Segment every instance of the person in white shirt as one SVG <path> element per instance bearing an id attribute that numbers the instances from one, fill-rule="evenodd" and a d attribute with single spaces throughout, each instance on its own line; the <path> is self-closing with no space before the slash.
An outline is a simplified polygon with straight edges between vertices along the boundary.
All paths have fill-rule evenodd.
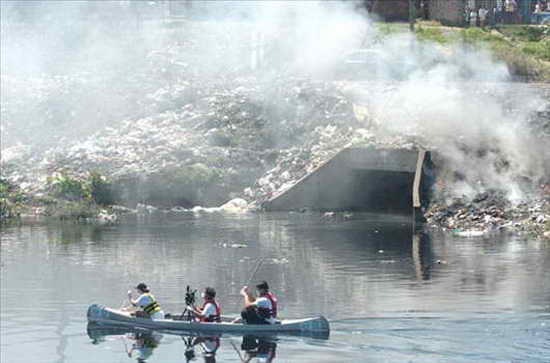
<path id="1" fill-rule="evenodd" d="M 150 318 L 154 320 L 164 319 L 164 313 L 161 308 L 155 297 L 151 294 L 149 289 L 146 284 L 142 282 L 138 284 L 135 288 L 140 295 L 139 295 L 137 299 L 132 299 L 132 291 L 128 291 L 128 297 L 129 301 L 132 305 L 141 309 L 135 312 L 136 317 L 141 317 Z"/>
<path id="2" fill-rule="evenodd" d="M 470 19 L 469 17 L 470 23 L 470 27 L 476 27 L 477 23 L 477 11 L 476 13 L 475 9 L 472 9 L 470 13 Z"/>
<path id="3" fill-rule="evenodd" d="M 277 318 L 277 299 L 275 295 L 269 291 L 269 287 L 266 281 L 261 281 L 256 287 L 259 296 L 256 299 L 250 292 L 247 286 L 244 286 L 239 293 L 244 297 L 244 303 L 245 307 L 241 314 L 242 321 L 246 324 L 274 324 L 278 323 Z"/>
<path id="4" fill-rule="evenodd" d="M 504 5 L 505 18 L 505 22 L 509 24 L 514 23 L 514 15 L 516 11 L 517 7 L 517 2 L 514 0 L 505 0 Z"/>
<path id="5" fill-rule="evenodd" d="M 480 7 L 478 11 L 478 12 L 480 27 L 484 28 L 486 23 L 486 19 L 488 12 L 489 11 L 482 7 Z"/>
<path id="6" fill-rule="evenodd" d="M 198 321 L 205 322 L 221 322 L 221 310 L 220 306 L 215 299 L 216 293 L 215 289 L 211 287 L 206 287 L 202 294 L 204 301 L 203 306 L 199 308 L 189 306 L 187 309 L 193 313 L 198 319 Z"/>
<path id="7" fill-rule="evenodd" d="M 503 0 L 497 0 L 495 8 L 494 7 L 495 23 L 497 24 L 501 23 L 503 19 L 503 10 L 504 6 L 503 4 Z"/>

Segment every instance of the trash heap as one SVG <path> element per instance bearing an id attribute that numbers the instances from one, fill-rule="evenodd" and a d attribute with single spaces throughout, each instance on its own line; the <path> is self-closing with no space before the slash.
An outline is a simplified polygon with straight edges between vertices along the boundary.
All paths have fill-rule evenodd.
<path id="1" fill-rule="evenodd" d="M 41 197 L 49 192 L 51 176 L 66 174 L 78 179 L 86 179 L 90 172 L 99 172 L 120 188 L 121 203 L 133 197 L 130 204 L 144 203 L 168 207 L 218 206 L 228 200 L 242 195 L 245 187 L 256 185 L 245 193 L 248 200 L 257 200 L 298 179 L 354 140 L 372 141 L 375 137 L 363 128 L 354 116 L 352 104 L 341 93 L 336 85 L 326 82 L 281 77 L 264 83 L 251 77 L 194 88 L 186 84 L 160 88 L 148 96 L 151 107 L 169 108 L 164 111 L 147 117 L 123 120 L 102 129 L 82 140 L 65 141 L 39 152 L 21 144 L 4 150 L 4 175 L 9 181 L 18 185 L 29 195 Z M 272 170 L 271 174 L 260 178 L 267 170 Z M 274 167 L 281 171 L 280 175 L 272 171 Z M 265 186 L 265 179 L 269 179 L 270 187 Z"/>
<path id="2" fill-rule="evenodd" d="M 178 37 L 168 34 L 169 43 L 160 42 L 157 48 L 132 50 L 131 59 L 139 59 L 136 63 L 120 65 L 125 71 L 107 68 L 94 72 L 84 69 L 65 76 L 47 75 L 28 78 L 2 74 L 2 94 L 3 142 L 8 140 L 7 145 L 2 145 L 2 176 L 11 191 L 17 191 L 17 203 L 39 204 L 52 195 L 52 180 L 63 174 L 84 182 L 95 172 L 108 179 L 119 204 L 146 211 L 155 210 L 151 205 L 168 209 L 186 211 L 196 206 L 217 207 L 235 198 L 245 198 L 249 208 L 259 208 L 262 202 L 286 190 L 347 146 L 361 146 L 410 149 L 418 144 L 436 153 L 439 146 L 422 139 L 422 132 L 401 132 L 384 133 L 367 114 L 360 116 L 340 83 L 295 76 L 277 68 L 254 71 L 241 61 L 251 50 L 246 41 L 236 42 L 228 28 L 220 28 L 218 32 L 206 32 L 199 27 L 189 27 Z M 542 186 L 524 201 L 513 203 L 502 192 L 489 190 L 471 198 L 448 197 L 438 192 L 426 214 L 429 224 L 459 231 L 487 232 L 502 230 L 522 230 L 543 233 L 549 229 L 549 185 L 544 180 Z M 532 129 L 542 137 L 548 138 L 550 111 L 546 105 L 532 122 Z M 245 202 L 239 200 L 222 209 L 245 210 Z M 439 173 L 437 182 L 452 182 L 447 174 Z M 392 93 L 392 87 L 383 84 L 381 92 Z M 444 168 L 446 161 L 443 156 L 436 168 Z M 207 43 L 202 37 L 205 33 L 212 38 Z M 230 44 L 243 44 L 242 48 L 234 48 Z M 112 210 L 128 210 L 118 206 Z"/>
<path id="3" fill-rule="evenodd" d="M 449 203 L 433 201 L 425 214 L 428 224 L 433 227 L 440 227 L 453 231 L 460 236 L 478 236 L 498 232 L 525 232 L 543 236 L 550 223 L 550 185 L 542 185 L 537 194 L 527 200 L 515 203 L 511 202 L 503 192 L 494 190 L 480 193 L 471 199 L 463 198 L 455 198 Z"/>

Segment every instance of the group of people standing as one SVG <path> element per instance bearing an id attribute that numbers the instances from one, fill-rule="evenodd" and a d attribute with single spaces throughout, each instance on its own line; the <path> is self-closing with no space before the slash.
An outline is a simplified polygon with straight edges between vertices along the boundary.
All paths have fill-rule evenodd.
<path id="1" fill-rule="evenodd" d="M 483 7 L 479 7 L 478 9 L 473 8 L 471 9 L 466 9 L 467 20 L 466 18 L 466 20 L 470 27 L 474 27 L 478 26 L 484 28 L 487 24 L 487 22 L 489 11 Z"/>
<path id="2" fill-rule="evenodd" d="M 535 5 L 533 11 L 533 13 L 537 14 L 539 13 L 546 12 L 550 12 L 550 0 L 538 0 Z"/>
<path id="3" fill-rule="evenodd" d="M 541 24 L 541 20 L 543 19 L 543 13 L 546 12 L 550 12 L 550 0 L 539 0 L 535 5 L 533 12 L 532 21 L 532 23 L 537 24 Z"/>
<path id="4" fill-rule="evenodd" d="M 256 296 L 251 292 L 247 286 L 243 287 L 240 292 L 244 299 L 244 307 L 241 313 L 241 317 L 233 320 L 233 323 L 256 324 L 277 324 L 277 298 L 269 289 L 269 284 L 265 281 L 261 281 L 256 287 Z M 150 318 L 154 320 L 165 319 L 165 314 L 160 305 L 145 283 L 139 283 L 135 288 L 139 295 L 136 299 L 133 299 L 132 291 L 128 291 L 128 297 L 130 304 L 138 309 L 134 314 L 138 317 Z M 216 299 L 216 292 L 214 288 L 210 287 L 206 287 L 201 294 L 204 301 L 202 307 L 188 306 L 185 309 L 193 316 L 196 321 L 205 322 L 221 322 L 221 308 Z"/>
<path id="5" fill-rule="evenodd" d="M 470 1 L 467 5 L 465 11 L 466 23 L 471 27 L 485 27 L 486 25 L 509 24 L 521 23 L 521 17 L 519 4 L 518 0 L 496 0 L 495 5 L 491 10 L 483 6 L 475 7 L 475 1 Z M 545 11 L 550 11 L 550 0 L 539 0 L 534 4 L 533 13 L 536 14 Z"/>

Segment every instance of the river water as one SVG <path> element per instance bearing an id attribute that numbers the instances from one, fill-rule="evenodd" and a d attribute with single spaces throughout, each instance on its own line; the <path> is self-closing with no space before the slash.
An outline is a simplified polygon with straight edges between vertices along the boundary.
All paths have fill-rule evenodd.
<path id="1" fill-rule="evenodd" d="M 262 258 L 255 279 L 267 279 L 280 300 L 280 315 L 288 318 L 321 313 L 331 321 L 331 336 L 326 340 L 303 337 L 255 338 L 223 335 L 214 356 L 210 353 L 218 344 L 217 340 L 193 341 L 196 361 L 240 362 L 256 356 L 252 361 L 267 361 L 265 352 L 279 362 L 550 362 L 550 244 L 523 237 L 459 238 L 439 233 L 413 234 L 411 223 L 399 218 L 362 215 L 325 217 L 319 214 L 250 214 L 231 216 L 206 214 L 175 216 L 165 215 L 129 220 L 115 226 L 39 223 L 3 227 L 1 234 L 1 363 L 34 362 L 132 362 L 143 358 L 148 362 L 184 362 L 188 339 L 175 335 L 87 330 L 86 310 L 91 302 L 120 307 L 128 289 L 141 281 L 148 283 L 166 312 L 182 312 L 186 284 L 198 288 L 210 285 L 216 288 L 224 313 L 238 313 L 242 301 L 237 292 Z"/>

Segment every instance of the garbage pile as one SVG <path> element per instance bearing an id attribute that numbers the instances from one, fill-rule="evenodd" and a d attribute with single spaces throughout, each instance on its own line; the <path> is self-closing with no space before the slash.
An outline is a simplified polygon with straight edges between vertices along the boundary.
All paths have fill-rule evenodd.
<path id="1" fill-rule="evenodd" d="M 533 197 L 517 203 L 512 203 L 503 192 L 494 190 L 479 193 L 473 198 L 455 198 L 449 203 L 433 201 L 425 214 L 428 224 L 433 227 L 440 227 L 453 231 L 457 236 L 471 237 L 484 235 L 497 232 L 525 232 L 541 236 L 546 235 L 550 222 L 550 185 L 542 185 Z"/>
<path id="2" fill-rule="evenodd" d="M 187 208 L 196 205 L 215 206 L 240 195 L 245 188 L 255 183 L 265 171 L 276 167 L 287 170 L 277 177 L 277 183 L 295 180 L 329 158 L 354 139 L 373 140 L 373 135 L 357 127 L 361 125 L 355 118 L 352 105 L 339 91 L 337 86 L 326 82 L 281 77 L 266 83 L 251 77 L 194 88 L 186 84 L 160 88 L 148 96 L 151 107 L 170 105 L 169 109 L 143 118 L 122 120 L 112 126 L 108 126 L 82 140 L 65 141 L 40 152 L 24 145 L 16 145 L 6 149 L 3 156 L 5 178 L 18 185 L 30 196 L 40 196 L 48 193 L 48 177 L 61 173 L 84 180 L 92 170 L 108 177 L 113 183 L 140 184 L 142 194 L 137 196 L 135 201 L 164 206 L 180 205 Z M 185 183 L 200 191 L 189 190 L 186 195 L 172 195 L 172 199 L 155 197 L 156 191 L 167 187 L 170 182 L 176 194 L 178 183 L 185 194 Z M 261 193 L 247 193 L 249 199 L 257 199 Z M 264 188 L 262 193 L 273 192 Z"/>
<path id="3" fill-rule="evenodd" d="M 210 35 L 211 41 L 204 42 L 203 29 L 190 27 L 182 37 L 165 37 L 176 41 L 145 52 L 138 63 L 130 66 L 122 62 L 129 71 L 118 73 L 107 68 L 95 73 L 84 70 L 66 76 L 45 75 L 35 78 L 17 78 L 2 73 L 2 101 L 3 132 L 2 167 L 2 177 L 29 201 L 34 202 L 48 195 L 51 189 L 51 177 L 62 174 L 84 181 L 94 171 L 106 177 L 118 190 L 118 203 L 149 213 L 159 207 L 177 211 L 192 210 L 194 206 L 217 207 L 234 198 L 244 197 L 218 210 L 241 210 L 260 206 L 263 201 L 284 192 L 347 146 L 365 146 L 409 149 L 417 145 L 435 151 L 447 141 L 423 140 L 423 130 L 385 133 L 377 129 L 367 110 L 362 114 L 339 83 L 289 75 L 281 68 L 255 72 L 242 62 L 250 52 L 250 48 L 236 49 L 229 44 L 248 44 L 230 39 L 232 35 L 225 28 Z M 525 202 L 512 203 L 503 192 L 489 190 L 472 198 L 453 198 L 449 203 L 442 194 L 436 197 L 425 215 L 431 225 L 472 234 L 504 230 L 522 230 L 540 233 L 548 226 L 549 213 L 547 184 Z M 541 137 L 549 137 L 549 110 L 546 104 L 532 122 L 532 129 Z M 382 92 L 392 93 L 394 88 L 382 83 Z M 456 143 L 460 142 L 460 135 L 446 135 Z M 456 150 L 469 150 L 469 145 L 457 145 Z M 446 166 L 444 156 L 436 167 Z M 112 212 L 127 210 L 117 206 Z M 438 174 L 445 182 L 448 175 Z"/>

